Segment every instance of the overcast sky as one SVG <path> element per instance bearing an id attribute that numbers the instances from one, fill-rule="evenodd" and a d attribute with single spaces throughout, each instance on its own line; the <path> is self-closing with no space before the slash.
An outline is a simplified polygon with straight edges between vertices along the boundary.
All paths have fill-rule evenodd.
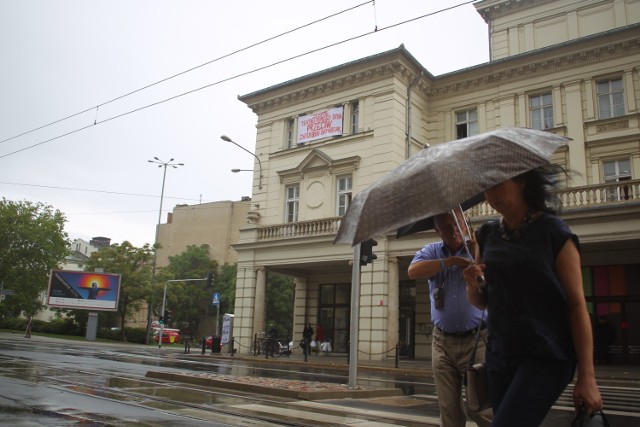
<path id="1" fill-rule="evenodd" d="M 137 246 L 153 242 L 159 211 L 163 169 L 146 162 L 156 156 L 164 162 L 172 158 L 186 166 L 167 170 L 161 222 L 176 204 L 231 200 L 251 195 L 251 173 L 230 173 L 231 168 L 252 169 L 254 157 L 220 138 L 224 133 L 249 150 L 254 151 L 257 117 L 237 97 L 298 77 L 404 45 L 413 56 L 435 76 L 488 61 L 487 27 L 471 3 L 460 0 L 330 0 L 315 2 L 300 0 L 201 0 L 0 0 L 0 195 L 10 200 L 42 202 L 63 212 L 67 218 L 66 230 L 71 239 L 109 236 L 115 244 L 127 240 Z M 338 15 L 257 46 L 249 46 L 334 14 Z M 322 50 L 276 65 L 270 65 L 317 49 Z M 138 90 L 180 73 L 185 73 L 144 90 Z M 355 40 L 323 48 L 359 36 Z"/>

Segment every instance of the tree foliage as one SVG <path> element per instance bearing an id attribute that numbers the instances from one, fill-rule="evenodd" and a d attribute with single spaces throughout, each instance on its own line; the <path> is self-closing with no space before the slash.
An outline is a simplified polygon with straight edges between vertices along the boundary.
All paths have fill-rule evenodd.
<path id="1" fill-rule="evenodd" d="M 109 247 L 92 253 L 85 267 L 85 271 L 94 271 L 98 268 L 102 268 L 105 273 L 121 274 L 121 286 L 117 310 L 121 319 L 122 340 L 126 342 L 125 330 L 126 318 L 139 310 L 144 302 L 150 297 L 151 290 L 153 250 L 148 243 L 139 249 L 127 241 L 120 244 L 113 244 Z"/>
<path id="2" fill-rule="evenodd" d="M 266 326 L 269 331 L 271 327 L 275 327 L 280 337 L 284 337 L 291 338 L 293 329 L 293 316 L 294 284 L 292 278 L 279 274 L 269 273 L 267 283 L 266 308 Z"/>
<path id="3" fill-rule="evenodd" d="M 209 257 L 209 245 L 204 244 L 199 246 L 190 245 L 181 254 L 169 257 L 169 265 L 161 269 L 158 275 L 158 283 L 154 290 L 154 312 L 158 318 L 162 315 L 162 300 L 165 284 L 167 288 L 166 310 L 171 312 L 172 320 L 169 325 L 181 327 L 184 332 L 191 334 L 198 332 L 201 322 L 207 316 L 211 302 L 211 293 L 215 290 L 206 286 L 206 281 L 202 280 L 191 281 L 188 279 L 205 279 L 210 271 L 217 277 L 218 263 Z M 183 282 L 166 282 L 169 280 L 186 280 Z"/>
<path id="4" fill-rule="evenodd" d="M 69 243 L 67 233 L 63 231 L 66 219 L 62 213 L 45 204 L 26 201 L 16 202 L 3 198 L 0 202 L 0 282 L 3 282 L 4 288 L 13 290 L 14 294 L 7 297 L 0 305 L 0 314 L 4 317 L 15 317 L 21 314 L 33 315 L 43 308 L 39 296 L 47 288 L 50 269 L 58 268 L 68 253 Z"/>

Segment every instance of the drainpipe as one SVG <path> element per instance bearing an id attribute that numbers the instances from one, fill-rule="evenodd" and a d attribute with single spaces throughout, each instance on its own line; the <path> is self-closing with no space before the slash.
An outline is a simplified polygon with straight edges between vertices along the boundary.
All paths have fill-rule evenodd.
<path id="1" fill-rule="evenodd" d="M 407 160 L 411 155 L 411 148 L 412 126 L 412 113 L 412 89 L 419 81 L 424 75 L 424 71 L 421 71 L 411 82 L 407 88 L 407 121 L 406 144 L 406 153 L 405 153 Z"/>

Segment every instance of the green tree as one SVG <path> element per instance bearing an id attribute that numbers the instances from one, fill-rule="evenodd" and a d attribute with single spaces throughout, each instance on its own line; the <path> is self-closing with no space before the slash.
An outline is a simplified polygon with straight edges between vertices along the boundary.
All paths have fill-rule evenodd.
<path id="1" fill-rule="evenodd" d="M 189 245 L 181 254 L 169 257 L 169 264 L 158 273 L 158 284 L 155 289 L 153 298 L 156 315 L 161 316 L 162 300 L 165 283 L 167 287 L 167 298 L 166 309 L 170 311 L 172 315 L 171 324 L 183 326 L 183 331 L 193 335 L 198 332 L 201 321 L 208 315 L 211 302 L 211 293 L 215 290 L 206 286 L 206 281 L 189 281 L 189 279 L 205 279 L 210 271 L 217 277 L 218 264 L 215 260 L 211 260 L 209 254 L 209 245 L 204 244 L 199 246 Z M 167 280 L 187 280 L 184 282 L 167 282 Z"/>
<path id="2" fill-rule="evenodd" d="M 279 336 L 291 338 L 293 327 L 293 313 L 294 287 L 293 278 L 279 274 L 269 273 L 267 282 L 266 309 L 266 324 L 267 332 L 273 325 L 277 330 Z"/>
<path id="3" fill-rule="evenodd" d="M 145 244 L 142 248 L 135 247 L 127 241 L 120 244 L 113 244 L 109 247 L 93 253 L 85 266 L 85 271 L 94 271 L 98 268 L 102 268 L 105 273 L 121 274 L 121 285 L 117 310 L 120 316 L 122 340 L 126 342 L 125 327 L 127 317 L 140 310 L 143 303 L 150 297 L 151 290 L 153 250 L 149 244 Z"/>
<path id="4" fill-rule="evenodd" d="M 4 317 L 15 317 L 21 314 L 33 315 L 43 308 L 39 296 L 47 287 L 50 270 L 58 268 L 68 253 L 69 242 L 67 233 L 63 231 L 66 219 L 62 213 L 47 205 L 27 201 L 15 202 L 3 198 L 0 202 L 0 280 L 6 289 L 15 290 L 13 294 L 0 304 L 0 314 Z"/>

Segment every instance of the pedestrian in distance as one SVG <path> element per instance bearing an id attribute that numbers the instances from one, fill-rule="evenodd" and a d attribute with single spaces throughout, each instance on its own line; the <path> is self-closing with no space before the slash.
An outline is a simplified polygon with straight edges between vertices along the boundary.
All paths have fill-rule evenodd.
<path id="1" fill-rule="evenodd" d="M 305 327 L 303 330 L 303 349 L 305 357 L 310 354 L 310 347 L 314 331 L 312 327 L 310 322 L 307 322 Z"/>
<path id="2" fill-rule="evenodd" d="M 450 212 L 434 217 L 435 230 L 442 241 L 428 244 L 415 254 L 407 272 L 411 279 L 426 278 L 428 281 L 431 306 L 431 319 L 434 326 L 432 346 L 432 365 L 440 412 L 440 425 L 444 427 L 465 427 L 468 415 L 480 427 L 490 426 L 491 420 L 491 410 L 476 412 L 470 411 L 463 399 L 463 384 L 467 366 L 471 357 L 477 330 L 481 329 L 475 360 L 480 362 L 484 360 L 486 333 L 482 311 L 469 303 L 466 298 L 466 283 L 461 272 L 472 263 L 464 246 L 464 235 L 467 231 L 461 210 L 455 209 L 456 214 L 461 230 L 457 228 L 454 218 Z M 473 247 L 474 241 L 470 240 L 467 244 Z"/>
<path id="3" fill-rule="evenodd" d="M 28 318 L 24 337 L 27 338 L 31 338 L 32 325 L 33 321 L 33 316 L 29 314 Z"/>
<path id="4" fill-rule="evenodd" d="M 484 224 L 477 232 L 476 262 L 465 269 L 464 276 L 467 283 L 467 298 L 478 308 L 487 308 L 489 340 L 487 345 L 486 360 L 492 408 L 494 413 L 493 426 L 539 426 L 564 389 L 572 380 L 577 366 L 577 379 L 573 392 L 574 408 L 590 414 L 602 408 L 603 402 L 596 383 L 593 359 L 593 337 L 583 289 L 578 238 L 556 213 L 557 200 L 552 191 L 563 169 L 550 165 L 532 170 L 488 189 L 484 194 L 488 203 L 502 215 L 502 219 Z"/>

